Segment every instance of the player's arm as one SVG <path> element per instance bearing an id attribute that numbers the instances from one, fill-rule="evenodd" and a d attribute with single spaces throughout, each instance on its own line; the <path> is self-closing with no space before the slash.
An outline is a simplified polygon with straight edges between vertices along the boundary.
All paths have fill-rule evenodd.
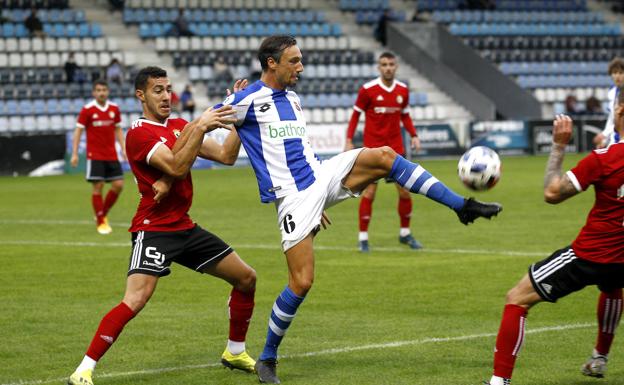
<path id="1" fill-rule="evenodd" d="M 206 132 L 219 128 L 227 128 L 236 121 L 231 106 L 225 106 L 214 110 L 210 108 L 205 111 L 200 117 L 185 126 L 183 133 L 172 149 L 161 145 L 157 146 L 148 161 L 150 165 L 160 170 L 167 175 L 177 179 L 184 179 L 188 173 L 198 154 Z"/>
<path id="2" fill-rule="evenodd" d="M 353 111 L 351 117 L 349 121 L 346 135 L 345 146 L 344 150 L 347 151 L 353 149 L 354 147 L 352 139 L 356 131 L 360 116 L 366 109 L 369 102 L 369 98 L 365 88 L 361 87 L 358 93 L 356 101 L 353 107 Z"/>
<path id="3" fill-rule="evenodd" d="M 122 151 L 122 160 L 127 161 L 127 157 L 125 147 L 123 130 L 122 129 L 121 124 L 116 124 L 115 129 L 115 136 L 117 141 L 121 147 Z"/>
<path id="4" fill-rule="evenodd" d="M 203 158 L 208 159 L 227 165 L 233 165 L 236 161 L 239 154 L 241 143 L 240 138 L 236 130 L 232 129 L 226 138 L 223 144 L 219 144 L 214 138 L 206 137 L 200 148 L 199 156 Z"/>
<path id="5" fill-rule="evenodd" d="M 553 142 L 545 173 L 544 182 L 544 198 L 547 203 L 556 204 L 561 202 L 579 193 L 579 192 L 570 179 L 567 174 L 562 174 L 562 164 L 565 152 L 565 148 L 572 136 L 572 122 L 571 118 L 565 115 L 559 115 L 554 119 L 553 130 Z"/>
<path id="6" fill-rule="evenodd" d="M 420 150 L 420 141 L 418 137 L 416 129 L 414 125 L 407 107 L 402 111 L 401 120 L 403 125 L 408 132 L 411 138 L 410 145 L 411 148 L 417 151 Z"/>
<path id="7" fill-rule="evenodd" d="M 72 167 L 77 167 L 79 158 L 78 157 L 78 149 L 82 133 L 82 132 L 84 128 L 81 124 L 77 124 L 75 129 L 74 131 L 72 145 L 72 153 L 70 162 Z"/>

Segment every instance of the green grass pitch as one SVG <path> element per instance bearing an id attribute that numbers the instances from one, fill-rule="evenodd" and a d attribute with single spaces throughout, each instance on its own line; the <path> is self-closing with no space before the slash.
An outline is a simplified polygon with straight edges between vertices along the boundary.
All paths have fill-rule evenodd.
<path id="1" fill-rule="evenodd" d="M 529 264 L 570 243 L 580 229 L 593 202 L 593 190 L 554 207 L 543 202 L 542 183 L 546 157 L 503 157 L 503 178 L 492 191 L 474 194 L 462 187 L 456 176 L 456 160 L 425 160 L 421 163 L 441 180 L 460 193 L 503 203 L 504 211 L 492 221 L 480 220 L 467 227 L 460 224 L 453 212 L 421 196 L 415 196 L 412 230 L 426 248 L 414 253 L 398 243 L 397 197 L 394 187 L 381 183 L 375 203 L 370 231 L 372 252 L 365 256 L 356 252 L 358 200 L 347 201 L 329 210 L 333 225 L 316 238 L 316 281 L 282 343 L 278 372 L 284 384 L 343 384 L 476 385 L 489 378 L 495 338 L 506 293 L 526 271 Z M 62 384 L 80 361 L 102 315 L 121 300 L 130 249 L 127 228 L 139 198 L 131 175 L 126 176 L 126 189 L 109 215 L 114 231 L 110 236 L 98 235 L 92 222 L 89 185 L 79 176 L 0 178 L 0 385 Z M 171 275 L 161 280 L 152 301 L 128 326 L 98 366 L 94 378 L 96 385 L 145 384 L 257 384 L 253 375 L 225 370 L 218 364 L 227 336 L 226 300 L 230 289 L 224 282 L 175 266 Z M 255 179 L 250 168 L 194 171 L 195 199 L 191 214 L 196 221 L 229 242 L 258 273 L 256 308 L 248 336 L 248 349 L 254 357 L 261 351 L 272 303 L 285 284 L 287 274 L 273 205 L 260 205 Z M 624 384 L 624 342 L 616 337 L 606 380 L 597 380 L 581 377 L 579 369 L 594 345 L 597 288 L 588 288 L 555 304 L 540 304 L 531 311 L 527 322 L 528 334 L 514 375 L 514 384 L 566 385 Z M 582 156 L 568 156 L 563 168 L 571 168 Z"/>

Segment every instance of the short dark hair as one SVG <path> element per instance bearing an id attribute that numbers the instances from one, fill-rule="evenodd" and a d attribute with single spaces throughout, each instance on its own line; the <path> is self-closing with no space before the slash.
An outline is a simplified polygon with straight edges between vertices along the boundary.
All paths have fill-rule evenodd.
<path id="1" fill-rule="evenodd" d="M 149 66 L 141 69 L 137 74 L 135 78 L 135 90 L 139 89 L 145 91 L 149 78 L 160 78 L 167 77 L 167 71 L 157 66 Z"/>
<path id="2" fill-rule="evenodd" d="M 378 59 L 379 60 L 381 60 L 383 58 L 391 59 L 395 59 L 396 57 L 397 56 L 393 53 L 389 51 L 385 51 L 381 53 Z"/>
<path id="3" fill-rule="evenodd" d="M 108 88 L 109 88 L 108 82 L 104 79 L 98 79 L 94 81 L 92 86 L 92 90 L 96 90 L 94 89 L 99 85 L 104 86 Z"/>
<path id="4" fill-rule="evenodd" d="M 611 75 L 612 73 L 617 71 L 624 72 L 624 59 L 620 57 L 614 57 L 610 62 L 608 66 L 608 74 Z"/>
<path id="5" fill-rule="evenodd" d="M 282 54 L 285 49 L 297 44 L 295 37 L 288 35 L 274 35 L 268 37 L 263 40 L 259 48 L 257 56 L 263 71 L 268 69 L 268 59 L 273 58 L 277 62 L 279 62 Z"/>

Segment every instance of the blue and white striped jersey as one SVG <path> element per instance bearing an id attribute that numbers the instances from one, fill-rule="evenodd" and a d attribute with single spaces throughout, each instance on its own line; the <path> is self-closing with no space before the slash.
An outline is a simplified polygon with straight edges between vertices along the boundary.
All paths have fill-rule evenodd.
<path id="1" fill-rule="evenodd" d="M 245 89 L 229 96 L 223 103 L 214 107 L 217 108 L 224 104 L 230 104 L 237 112 L 237 129 L 244 148 L 254 169 L 258 183 L 261 201 L 267 203 L 295 192 L 304 190 L 315 182 L 321 162 L 310 146 L 306 131 L 306 123 L 299 98 L 293 91 L 272 89 L 261 81 L 256 81 Z"/>

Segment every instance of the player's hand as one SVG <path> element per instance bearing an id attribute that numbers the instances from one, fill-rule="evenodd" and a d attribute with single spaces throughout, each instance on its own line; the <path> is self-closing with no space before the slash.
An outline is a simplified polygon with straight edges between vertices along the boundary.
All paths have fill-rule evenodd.
<path id="1" fill-rule="evenodd" d="M 247 87 L 248 83 L 248 79 L 237 79 L 232 88 L 233 90 L 234 91 L 230 91 L 230 89 L 226 89 L 226 95 L 228 96 L 241 90 L 242 90 Z"/>
<path id="2" fill-rule="evenodd" d="M 73 166 L 73 168 L 77 167 L 79 159 L 77 154 L 72 154 L 70 162 L 72 168 Z"/>
<path id="3" fill-rule="evenodd" d="M 412 149 L 416 151 L 416 152 L 420 150 L 421 147 L 420 140 L 417 136 L 415 136 L 411 138 L 411 142 L 410 144 Z"/>
<path id="4" fill-rule="evenodd" d="M 323 229 L 327 229 L 328 226 L 332 223 L 325 210 L 322 212 L 321 223 Z"/>
<path id="5" fill-rule="evenodd" d="M 230 129 L 233 124 L 237 122 L 236 116 L 236 112 L 231 105 L 225 105 L 217 109 L 209 108 L 203 112 L 200 118 L 200 126 L 205 129 L 205 132 L 211 131 L 218 128 L 223 128 Z"/>
<path id="6" fill-rule="evenodd" d="M 344 151 L 348 151 L 354 149 L 354 145 L 352 141 L 353 140 L 347 139 L 345 143 L 344 150 Z"/>
<path id="7" fill-rule="evenodd" d="M 572 136 L 572 120 L 568 115 L 560 114 L 555 117 L 553 124 L 553 143 L 563 146 L 568 144 Z"/>
<path id="8" fill-rule="evenodd" d="M 153 198 L 156 203 L 158 203 L 168 195 L 171 188 L 171 183 L 167 180 L 165 178 L 161 178 L 152 184 L 152 188 L 155 194 L 154 198 Z"/>
<path id="9" fill-rule="evenodd" d="M 597 149 L 604 148 L 606 143 L 606 137 L 601 133 L 599 133 L 595 135 L 593 139 L 593 143 Z"/>

